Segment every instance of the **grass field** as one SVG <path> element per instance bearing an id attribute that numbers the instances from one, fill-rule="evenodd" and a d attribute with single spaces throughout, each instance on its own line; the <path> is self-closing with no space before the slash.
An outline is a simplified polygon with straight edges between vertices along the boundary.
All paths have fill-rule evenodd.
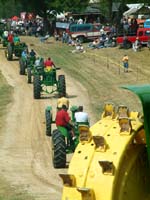
<path id="1" fill-rule="evenodd" d="M 34 48 L 37 51 L 39 55 L 45 58 L 51 56 L 56 65 L 61 67 L 65 72 L 76 80 L 83 84 L 88 91 L 91 104 L 94 113 L 98 117 L 100 113 L 105 102 L 112 102 L 117 105 L 122 104 L 126 104 L 131 110 L 135 110 L 142 111 L 141 105 L 138 99 L 135 95 L 128 91 L 120 88 L 125 85 L 130 85 L 149 84 L 150 69 L 149 71 L 150 55 L 150 51 L 145 47 L 139 52 L 135 52 L 131 49 L 127 50 L 119 49 L 118 47 L 114 48 L 97 49 L 93 50 L 87 48 L 88 44 L 84 44 L 85 50 L 86 48 L 86 53 L 76 54 L 71 53 L 71 50 L 75 47 L 71 47 L 56 41 L 52 38 L 46 43 L 41 43 L 38 38 L 30 37 L 25 37 L 21 40 L 27 41 L 31 44 L 30 48 Z M 125 53 L 129 56 L 129 73 L 124 73 L 122 65 L 122 58 Z M 73 83 L 76 84 L 76 81 Z"/>

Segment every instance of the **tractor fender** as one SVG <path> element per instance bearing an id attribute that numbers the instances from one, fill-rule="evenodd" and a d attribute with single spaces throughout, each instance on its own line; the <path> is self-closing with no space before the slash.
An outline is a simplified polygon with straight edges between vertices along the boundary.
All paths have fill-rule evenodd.
<path id="1" fill-rule="evenodd" d="M 68 131 L 65 127 L 61 126 L 57 126 L 58 129 L 64 137 L 68 137 L 69 135 Z"/>
<path id="2" fill-rule="evenodd" d="M 52 106 L 47 106 L 45 110 L 50 111 L 52 111 Z"/>

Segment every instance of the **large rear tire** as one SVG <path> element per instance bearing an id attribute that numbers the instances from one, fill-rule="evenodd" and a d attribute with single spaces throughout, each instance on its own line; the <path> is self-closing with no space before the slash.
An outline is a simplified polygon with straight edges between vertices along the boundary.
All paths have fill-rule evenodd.
<path id="1" fill-rule="evenodd" d="M 27 82 L 30 83 L 32 82 L 32 77 L 31 68 L 27 68 Z"/>
<path id="2" fill-rule="evenodd" d="M 64 96 L 65 98 L 66 94 L 66 85 L 65 76 L 63 75 L 59 75 L 58 78 L 58 90 L 59 96 Z"/>
<path id="3" fill-rule="evenodd" d="M 65 168 L 66 166 L 66 147 L 65 138 L 61 133 L 59 130 L 54 130 L 52 136 L 52 159 L 54 168 Z"/>
<path id="4" fill-rule="evenodd" d="M 10 43 L 9 43 L 7 47 L 7 52 L 6 57 L 7 55 L 7 60 L 11 61 L 13 58 L 13 49 Z"/>
<path id="5" fill-rule="evenodd" d="M 51 136 L 51 129 L 52 119 L 52 115 L 50 110 L 45 110 L 46 126 L 46 134 L 47 136 Z"/>
<path id="6" fill-rule="evenodd" d="M 41 86 L 40 81 L 41 83 L 40 76 L 39 75 L 35 75 L 34 78 L 33 84 L 34 96 L 35 99 L 40 99 L 41 95 Z"/>
<path id="7" fill-rule="evenodd" d="M 20 58 L 19 60 L 20 70 L 20 75 L 25 75 L 25 71 L 26 65 L 24 61 Z"/>
<path id="8" fill-rule="evenodd" d="M 116 184 L 113 186 L 115 186 L 113 190 L 113 200 L 134 200 L 132 199 L 140 200 L 142 195 L 142 199 L 147 199 L 143 197 L 145 196 L 146 197 L 149 193 L 149 180 L 150 175 L 149 171 L 149 167 L 145 145 L 140 144 L 136 145 L 131 145 L 131 147 L 127 149 L 124 155 L 122 160 L 122 164 L 120 165 L 120 169 L 117 169 Z"/>

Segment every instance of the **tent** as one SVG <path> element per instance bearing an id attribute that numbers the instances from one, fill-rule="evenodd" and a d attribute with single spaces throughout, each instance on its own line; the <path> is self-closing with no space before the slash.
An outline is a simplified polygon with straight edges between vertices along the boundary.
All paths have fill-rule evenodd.
<path id="1" fill-rule="evenodd" d="M 11 19 L 15 21 L 18 21 L 19 17 L 15 16 L 14 15 Z"/>

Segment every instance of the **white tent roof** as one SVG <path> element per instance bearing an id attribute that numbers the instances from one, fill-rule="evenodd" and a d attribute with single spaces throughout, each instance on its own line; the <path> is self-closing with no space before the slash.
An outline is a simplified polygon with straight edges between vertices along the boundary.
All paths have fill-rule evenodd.
<path id="1" fill-rule="evenodd" d="M 127 4 L 127 5 L 129 8 L 130 9 L 126 11 L 122 14 L 125 16 L 128 16 L 134 13 L 140 9 L 140 8 L 144 6 L 144 4 L 142 3 L 140 4 Z"/>

